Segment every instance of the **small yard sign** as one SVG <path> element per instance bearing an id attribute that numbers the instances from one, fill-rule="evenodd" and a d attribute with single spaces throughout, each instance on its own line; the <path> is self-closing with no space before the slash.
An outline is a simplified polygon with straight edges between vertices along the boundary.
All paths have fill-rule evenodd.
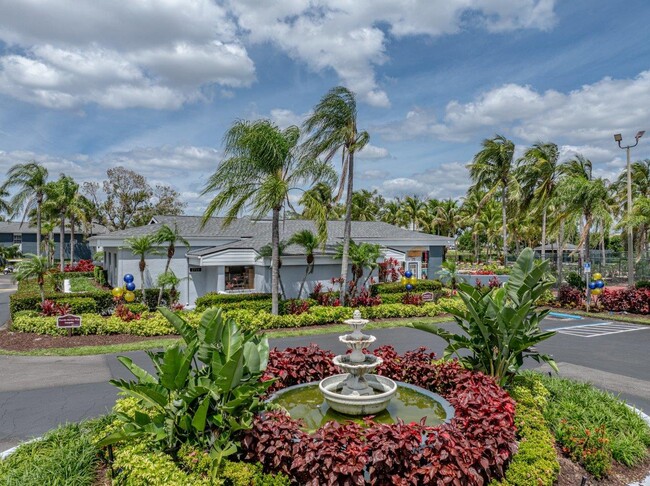
<path id="1" fill-rule="evenodd" d="M 81 327 L 81 317 L 79 316 L 66 314 L 57 318 L 57 328 L 63 328 L 68 329 Z"/>
<path id="2" fill-rule="evenodd" d="M 589 262 L 585 262 L 583 266 L 583 270 L 585 274 L 587 274 L 591 273 L 591 263 Z"/>
<path id="3" fill-rule="evenodd" d="M 422 293 L 422 300 L 425 302 L 433 302 L 434 298 L 434 296 L 432 292 L 426 292 Z"/>

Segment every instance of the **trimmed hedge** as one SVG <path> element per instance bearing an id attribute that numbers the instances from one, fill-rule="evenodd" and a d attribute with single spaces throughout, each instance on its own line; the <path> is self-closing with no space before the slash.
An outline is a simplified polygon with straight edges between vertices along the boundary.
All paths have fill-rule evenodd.
<path id="1" fill-rule="evenodd" d="M 493 485 L 510 486 L 552 486 L 557 478 L 560 468 L 555 449 L 553 435 L 549 430 L 543 415 L 548 402 L 549 393 L 542 383 L 539 377 L 529 374 L 525 378 L 519 377 L 517 383 L 511 392 L 511 396 L 516 402 L 515 422 L 519 441 L 519 448 L 508 468 L 504 480 L 499 483 L 492 483 Z"/>
<path id="2" fill-rule="evenodd" d="M 404 293 L 404 286 L 399 282 L 393 282 L 391 283 L 387 283 L 373 284 L 371 287 L 371 296 L 395 293 Z M 443 286 L 439 280 L 418 280 L 415 286 L 414 292 L 419 293 L 430 291 L 431 292 L 441 290 Z"/>
<path id="3" fill-rule="evenodd" d="M 87 292 L 71 294 L 69 293 L 56 292 L 46 293 L 45 298 L 53 301 L 57 303 L 67 303 L 74 299 L 85 298 L 94 300 L 95 304 L 95 309 L 91 312 L 96 312 L 104 314 L 108 313 L 114 305 L 112 294 L 108 291 L 97 290 L 93 292 Z M 10 302 L 9 306 L 12 317 L 19 311 L 30 310 L 40 311 L 41 298 L 39 294 L 27 293 L 17 293 L 10 296 Z"/>
<path id="4" fill-rule="evenodd" d="M 56 288 L 63 288 L 63 280 L 67 279 L 82 278 L 95 278 L 94 272 L 56 272 L 48 274 Z"/>
<path id="5" fill-rule="evenodd" d="M 255 293 L 233 294 L 222 294 L 214 292 L 210 292 L 196 299 L 196 309 L 200 311 L 212 307 L 218 306 L 222 304 L 244 302 L 246 301 L 271 300 L 271 294 L 265 293 Z"/>

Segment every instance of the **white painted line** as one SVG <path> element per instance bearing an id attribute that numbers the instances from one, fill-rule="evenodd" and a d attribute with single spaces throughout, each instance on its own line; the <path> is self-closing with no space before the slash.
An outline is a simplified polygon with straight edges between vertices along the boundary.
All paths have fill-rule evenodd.
<path id="1" fill-rule="evenodd" d="M 574 326 L 569 326 L 549 329 L 548 331 L 558 331 L 566 329 L 575 329 L 594 326 L 598 326 L 607 325 L 611 324 L 611 322 L 601 322 L 599 323 L 585 324 Z"/>
<path id="2" fill-rule="evenodd" d="M 643 330 L 641 329 L 629 329 L 627 330 L 615 331 L 607 333 L 608 334 L 603 334 L 587 336 L 585 337 L 597 337 L 601 335 L 608 335 L 621 333 L 637 331 L 638 330 Z"/>

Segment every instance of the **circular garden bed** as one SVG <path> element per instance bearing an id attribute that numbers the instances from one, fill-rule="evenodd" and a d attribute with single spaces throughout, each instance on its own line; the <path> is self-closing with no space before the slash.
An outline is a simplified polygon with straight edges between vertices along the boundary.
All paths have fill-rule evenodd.
<path id="1" fill-rule="evenodd" d="M 490 377 L 464 369 L 456 362 L 434 361 L 434 355 L 423 348 L 399 356 L 391 346 L 382 346 L 374 353 L 385 360 L 377 372 L 394 380 L 412 384 L 439 394 L 452 404 L 457 413 L 450 422 L 432 428 L 419 423 L 377 424 L 368 419 L 365 427 L 351 422 L 342 425 L 331 421 L 311 434 L 304 431 L 301 424 L 279 411 L 262 413 L 254 421 L 252 429 L 244 435 L 242 443 L 247 459 L 261 462 L 267 472 L 283 472 L 299 484 L 458 484 L 481 485 L 502 477 L 507 464 L 516 450 L 515 403 Z M 337 372 L 331 362 L 332 354 L 313 346 L 271 352 L 264 379 L 276 379 L 271 391 L 298 384 L 319 380 Z"/>

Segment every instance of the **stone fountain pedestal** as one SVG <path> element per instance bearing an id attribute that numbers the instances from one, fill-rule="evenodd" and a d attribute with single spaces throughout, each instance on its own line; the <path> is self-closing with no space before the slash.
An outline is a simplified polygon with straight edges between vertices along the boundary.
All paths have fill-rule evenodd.
<path id="1" fill-rule="evenodd" d="M 352 326 L 353 332 L 339 337 L 340 341 L 345 344 L 352 352 L 347 355 L 339 355 L 333 358 L 333 363 L 345 373 L 327 377 L 319 383 L 319 388 L 330 407 L 339 412 L 349 415 L 371 415 L 376 414 L 384 410 L 397 390 L 397 384 L 389 378 L 372 374 L 372 371 L 383 363 L 383 359 L 362 352 L 376 340 L 375 336 L 367 335 L 360 332 L 369 321 L 361 318 L 360 312 L 356 310 L 352 318 L 343 322 Z"/>

